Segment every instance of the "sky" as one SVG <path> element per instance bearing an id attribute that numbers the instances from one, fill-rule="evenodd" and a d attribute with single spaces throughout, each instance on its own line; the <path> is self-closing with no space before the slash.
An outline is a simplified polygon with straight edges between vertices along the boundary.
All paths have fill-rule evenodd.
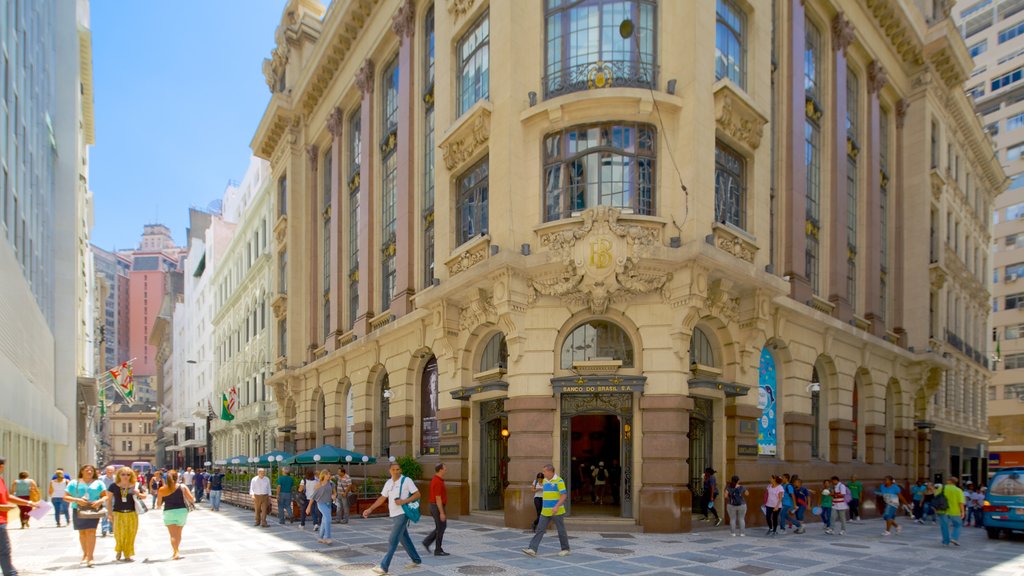
<path id="1" fill-rule="evenodd" d="M 91 241 L 106 250 L 135 248 L 145 224 L 159 222 L 169 226 L 178 245 L 185 245 L 189 206 L 204 208 L 222 196 L 229 180 L 240 181 L 249 162 L 250 142 L 270 98 L 261 65 L 274 46 L 274 33 L 284 9 L 285 0 L 147 0 L 139 3 L 120 0 L 91 0 L 94 100 L 96 141 L 90 152 L 90 187 L 94 193 L 95 221 Z"/>

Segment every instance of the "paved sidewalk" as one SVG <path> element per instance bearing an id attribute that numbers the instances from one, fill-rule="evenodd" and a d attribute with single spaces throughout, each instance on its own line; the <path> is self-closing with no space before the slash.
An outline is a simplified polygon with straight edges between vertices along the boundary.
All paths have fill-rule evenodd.
<path id="1" fill-rule="evenodd" d="M 880 519 L 851 525 L 846 536 L 827 536 L 814 524 L 806 534 L 766 537 L 763 529 L 749 529 L 745 538 L 732 537 L 725 528 L 693 534 L 571 533 L 572 555 L 559 558 L 557 536 L 552 530 L 545 538 L 538 558 L 529 558 L 519 551 L 529 543 L 528 531 L 489 527 L 451 520 L 444 543 L 451 556 L 439 559 L 419 548 L 424 564 L 416 571 L 403 568 L 410 561 L 400 547 L 392 564 L 391 574 L 454 575 L 646 576 L 688 574 L 715 576 L 794 576 L 813 574 L 888 576 L 897 574 L 939 576 L 984 574 L 988 576 L 1024 575 L 1024 539 L 991 541 L 981 529 L 965 528 L 960 548 L 941 548 L 938 526 L 905 524 L 902 535 L 883 537 Z M 114 537 L 98 538 L 95 569 L 80 567 L 77 537 L 70 528 L 56 528 L 51 517 L 28 530 L 9 530 L 13 543 L 15 564 L 23 576 L 70 570 L 83 574 L 149 576 L 332 574 L 366 576 L 382 557 L 390 524 L 386 519 L 353 519 L 349 525 L 333 525 L 335 544 L 328 546 L 318 544 L 309 524 L 304 532 L 295 524 L 259 528 L 252 526 L 252 513 L 227 506 L 215 514 L 203 503 L 200 510 L 192 514 L 184 531 L 180 561 L 170 561 L 170 543 L 159 512 L 141 517 L 135 563 L 114 563 Z M 418 544 L 433 525 L 426 517 L 412 529 L 412 539 Z"/>

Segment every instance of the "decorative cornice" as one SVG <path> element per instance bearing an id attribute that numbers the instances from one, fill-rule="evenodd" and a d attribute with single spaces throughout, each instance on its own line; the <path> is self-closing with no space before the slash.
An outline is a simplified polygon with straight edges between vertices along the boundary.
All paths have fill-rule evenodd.
<path id="1" fill-rule="evenodd" d="M 478 104 L 468 117 L 457 126 L 442 142 L 440 146 L 445 165 L 449 171 L 454 172 L 477 156 L 477 152 L 485 147 L 489 141 L 491 111 L 489 107 Z"/>
<path id="2" fill-rule="evenodd" d="M 405 0 L 392 16 L 392 31 L 398 36 L 400 44 L 408 37 L 410 38 L 414 35 L 415 27 L 415 8 L 412 0 Z"/>
<path id="3" fill-rule="evenodd" d="M 832 40 L 833 42 L 832 46 L 835 51 L 841 51 L 845 52 L 854 39 L 854 27 L 841 10 L 833 18 L 831 24 Z"/>
<path id="4" fill-rule="evenodd" d="M 361 68 L 357 71 L 355 81 L 357 86 L 363 95 L 373 94 L 374 89 L 375 65 L 371 59 L 367 58 Z"/>
<path id="5" fill-rule="evenodd" d="M 715 104 L 715 117 L 718 128 L 751 151 L 756 150 L 759 146 L 767 118 L 756 109 L 751 102 L 747 100 L 734 84 L 728 81 L 719 81 L 716 85 L 714 94 Z"/>
<path id="6" fill-rule="evenodd" d="M 863 0 L 867 7 L 878 23 L 878 30 L 887 36 L 891 45 L 905 63 L 916 66 L 920 66 L 925 62 L 922 53 L 922 43 L 902 3 L 898 0 Z"/>
<path id="7" fill-rule="evenodd" d="M 457 20 L 471 9 L 475 0 L 447 0 L 447 10 L 454 20 Z"/>
<path id="8" fill-rule="evenodd" d="M 311 144 L 306 147 L 306 154 L 310 165 L 310 169 L 315 172 L 317 169 L 319 154 L 319 147 L 315 144 Z"/>
<path id="9" fill-rule="evenodd" d="M 868 66 L 868 89 L 869 93 L 879 93 L 888 82 L 888 78 L 886 70 L 877 60 L 873 60 Z"/>
<path id="10" fill-rule="evenodd" d="M 338 139 L 341 137 L 344 123 L 344 117 L 343 113 L 339 107 L 334 107 L 328 117 L 326 125 L 328 131 L 334 139 Z"/>

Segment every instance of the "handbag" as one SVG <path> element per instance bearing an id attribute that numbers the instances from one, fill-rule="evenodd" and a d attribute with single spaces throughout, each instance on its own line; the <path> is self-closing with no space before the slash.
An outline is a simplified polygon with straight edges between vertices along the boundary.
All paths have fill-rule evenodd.
<path id="1" fill-rule="evenodd" d="M 404 513 L 408 517 L 411 522 L 416 523 L 420 520 L 421 516 L 420 505 L 419 500 L 407 503 L 401 505 Z M 401 497 L 402 489 L 406 477 L 403 476 L 400 483 L 399 497 Z"/>
<path id="2" fill-rule="evenodd" d="M 80 507 L 77 511 L 77 517 L 81 520 L 99 520 L 104 519 L 107 515 L 107 511 L 101 508 L 93 510 L 84 510 Z"/>
<path id="3" fill-rule="evenodd" d="M 134 499 L 134 505 L 136 514 L 141 516 L 149 511 L 149 509 L 145 503 L 143 498 L 139 497 L 138 493 L 133 491 Z"/>
<path id="4" fill-rule="evenodd" d="M 29 500 L 33 502 L 38 502 L 41 498 L 40 490 L 37 486 L 33 485 L 30 489 L 29 496 Z"/>

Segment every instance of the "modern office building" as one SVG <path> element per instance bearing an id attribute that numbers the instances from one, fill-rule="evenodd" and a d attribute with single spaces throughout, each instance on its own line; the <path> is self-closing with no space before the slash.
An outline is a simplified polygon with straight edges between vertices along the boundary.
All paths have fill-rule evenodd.
<path id="1" fill-rule="evenodd" d="M 272 298 L 275 370 L 268 380 L 278 404 L 278 429 L 299 451 L 327 442 L 379 457 L 415 455 L 425 464 L 448 463 L 451 514 L 501 514 L 507 526 L 526 527 L 534 517 L 532 479 L 550 461 L 572 487 L 571 513 L 656 532 L 687 531 L 700 508 L 703 469 L 754 479 L 785 471 L 812 481 L 855 474 L 874 487 L 884 476 L 983 475 L 988 434 L 983 398 L 990 376 L 987 359 L 989 209 L 1008 181 L 962 87 L 972 61 L 943 3 L 815 0 L 684 2 L 646 0 L 513 2 L 404 0 L 335 2 L 289 1 L 264 68 L 272 96 L 251 144 L 256 156 L 269 160 L 273 187 Z M 607 497 L 592 503 L 593 472 L 603 464 L 610 473 Z"/>

